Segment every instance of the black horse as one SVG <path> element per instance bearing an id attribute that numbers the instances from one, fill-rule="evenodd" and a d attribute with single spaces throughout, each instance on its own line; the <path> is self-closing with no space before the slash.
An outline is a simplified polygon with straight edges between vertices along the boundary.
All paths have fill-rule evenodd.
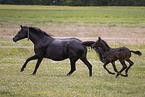
<path id="1" fill-rule="evenodd" d="M 99 37 L 97 41 L 91 46 L 94 47 L 98 47 L 102 49 L 101 53 L 102 55 L 101 59 L 102 57 L 103 59 L 101 60 L 104 60 L 104 64 L 103 66 L 107 71 L 109 74 L 114 74 L 112 75 L 116 74 L 111 72 L 105 67 L 111 62 L 115 72 L 117 72 L 116 78 L 117 77 L 120 75 L 126 77 L 128 76 L 128 71 L 134 63 L 129 59 L 131 56 L 131 52 L 132 52 L 140 56 L 141 54 L 141 52 L 139 51 L 135 51 L 129 50 L 129 49 L 125 47 L 115 48 L 110 48 L 106 42 Z M 115 61 L 118 60 L 118 58 L 123 67 L 122 68 L 120 71 L 118 71 L 115 65 Z M 125 64 L 125 60 L 126 61 L 130 64 L 128 68 L 126 64 Z M 123 72 L 125 69 L 125 75 L 121 74 L 122 70 Z"/>
<path id="2" fill-rule="evenodd" d="M 90 46 L 94 43 L 96 43 L 92 41 L 88 42 L 83 42 L 78 39 L 74 38 L 60 39 L 56 39 L 52 37 L 45 32 L 39 29 L 40 28 L 24 26 L 20 25 L 21 29 L 19 31 L 13 39 L 14 42 L 18 42 L 16 41 L 26 38 L 30 39 L 34 44 L 34 49 L 35 55 L 27 59 L 23 66 L 22 65 L 21 72 L 25 70 L 24 69 L 29 61 L 36 59 L 38 59 L 37 63 L 34 70 L 33 75 L 35 75 L 38 68 L 40 64 L 43 59 L 43 58 L 47 58 L 51 59 L 55 61 L 60 61 L 68 58 L 70 59 L 71 69 L 69 73 L 66 75 L 71 75 L 76 69 L 76 68 L 75 64 L 78 59 L 81 59 L 88 68 L 89 70 L 89 75 L 92 76 L 92 66 L 88 61 L 86 57 L 87 51 L 87 50 L 86 46 Z M 98 50 L 96 49 L 95 49 L 96 51 Z"/>

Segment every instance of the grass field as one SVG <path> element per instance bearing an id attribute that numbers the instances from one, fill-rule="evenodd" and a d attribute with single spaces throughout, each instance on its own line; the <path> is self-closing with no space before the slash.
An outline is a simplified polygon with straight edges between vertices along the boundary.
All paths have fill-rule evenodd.
<path id="1" fill-rule="evenodd" d="M 20 5 L 22 6 L 14 5 L 0 5 L 0 70 L 0 97 L 53 97 L 145 97 L 145 7 L 80 7 L 56 6 L 30 6 Z M 103 64 L 99 61 L 98 57 L 92 49 L 88 49 L 88 59 L 93 66 L 93 76 L 89 78 L 87 67 L 79 60 L 76 65 L 77 69 L 71 76 L 66 76 L 70 69 L 69 60 L 65 60 L 60 62 L 55 62 L 48 59 L 44 59 L 39 68 L 35 76 L 29 75 L 33 72 L 35 65 L 36 61 L 31 61 L 27 66 L 24 72 L 20 72 L 21 67 L 27 58 L 34 54 L 33 49 L 33 44 L 29 41 L 27 39 L 14 43 L 11 36 L 15 35 L 19 29 L 19 25 L 23 25 L 39 27 L 41 29 L 52 35 L 54 37 L 96 37 L 100 36 L 106 40 L 111 47 L 116 47 L 125 46 L 133 50 L 139 50 L 144 54 L 140 57 L 134 54 L 132 54 L 131 60 L 133 60 L 135 64 L 132 67 L 129 72 L 129 77 L 125 78 L 123 77 L 115 78 L 115 76 L 109 75 L 103 68 Z M 118 69 L 122 69 L 120 64 L 117 60 L 116 65 Z M 111 64 L 107 66 L 112 72 L 113 70 Z M 127 38 L 125 39 L 114 39 L 116 38 Z M 88 40 L 83 39 L 84 42 Z M 22 47 L 29 47 L 27 48 L 20 48 Z"/>
<path id="2" fill-rule="evenodd" d="M 45 20 L 50 21 L 86 21 L 86 22 L 91 21 L 102 21 L 104 22 L 109 21 L 113 22 L 112 21 L 116 22 L 116 21 L 120 22 L 121 21 L 133 22 L 133 21 L 137 22 L 141 21 L 145 21 L 144 17 L 145 13 L 144 11 L 145 9 L 144 7 L 117 7 L 117 10 L 116 7 L 70 7 L 66 6 L 62 7 L 50 6 L 51 7 L 45 6 L 14 6 L 16 5 L 12 6 L 1 5 L 1 11 L 0 9 L 1 14 L 0 17 L 3 17 L 3 19 L 10 19 L 27 20 L 36 20 L 41 21 Z"/>

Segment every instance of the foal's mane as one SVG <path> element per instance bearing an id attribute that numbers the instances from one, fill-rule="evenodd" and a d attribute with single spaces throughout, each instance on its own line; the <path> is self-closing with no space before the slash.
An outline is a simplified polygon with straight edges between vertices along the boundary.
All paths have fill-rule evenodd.
<path id="1" fill-rule="evenodd" d="M 36 27 L 29 27 L 28 26 L 29 30 L 33 30 L 39 33 L 41 33 L 46 36 L 50 37 L 52 36 L 48 34 L 40 29 Z"/>
<path id="2" fill-rule="evenodd" d="M 109 48 L 110 48 L 108 44 L 103 40 L 100 40 Z"/>

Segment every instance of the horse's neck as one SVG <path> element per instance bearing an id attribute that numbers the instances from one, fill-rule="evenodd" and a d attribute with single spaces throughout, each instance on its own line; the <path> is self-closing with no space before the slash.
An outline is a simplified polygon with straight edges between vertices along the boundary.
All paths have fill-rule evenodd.
<path id="1" fill-rule="evenodd" d="M 102 45 L 102 49 L 104 53 L 110 50 L 110 46 L 109 48 L 104 42 Z"/>
<path id="2" fill-rule="evenodd" d="M 50 38 L 51 40 L 51 37 L 46 36 L 41 34 L 40 33 L 30 32 L 30 36 L 29 34 L 30 39 L 35 45 L 42 41 L 43 39 L 47 39 L 46 38 L 47 37 L 48 40 Z"/>

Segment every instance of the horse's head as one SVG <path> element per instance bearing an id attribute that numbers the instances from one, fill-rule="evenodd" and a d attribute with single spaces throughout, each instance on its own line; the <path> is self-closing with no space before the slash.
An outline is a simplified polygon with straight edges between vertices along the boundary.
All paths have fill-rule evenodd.
<path id="1" fill-rule="evenodd" d="M 21 28 L 18 32 L 13 39 L 14 42 L 18 42 L 17 41 L 25 38 L 29 38 L 29 28 L 27 27 L 23 27 L 21 24 L 20 26 Z"/>
<path id="2" fill-rule="evenodd" d="M 94 47 L 92 48 L 97 47 L 101 47 L 102 42 L 101 44 L 101 38 L 99 36 L 98 39 L 94 44 L 93 43 L 91 47 Z"/>

